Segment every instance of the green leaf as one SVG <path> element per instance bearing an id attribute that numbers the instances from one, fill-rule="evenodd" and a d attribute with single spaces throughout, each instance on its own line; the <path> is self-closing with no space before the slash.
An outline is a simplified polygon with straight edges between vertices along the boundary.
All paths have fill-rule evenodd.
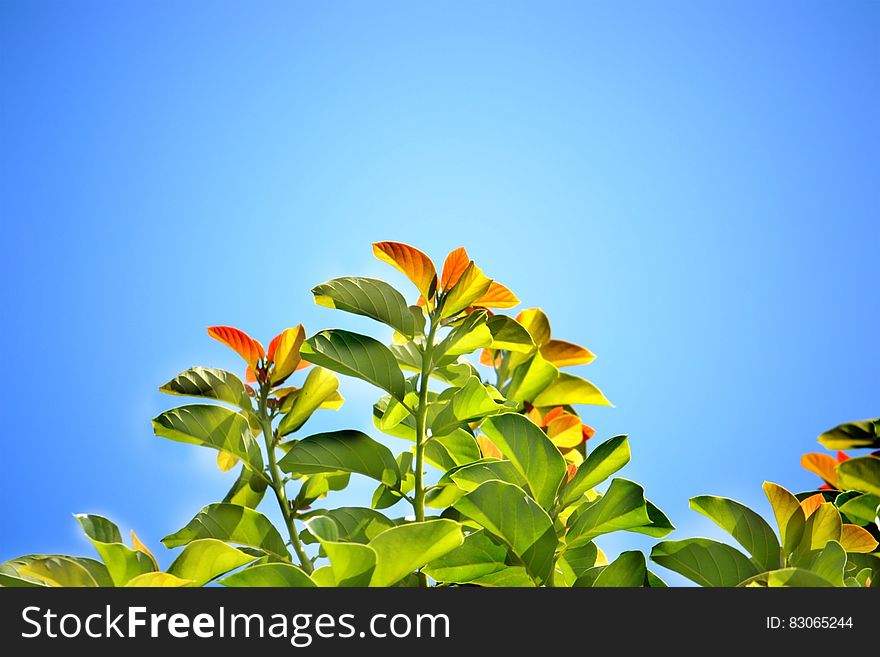
<path id="1" fill-rule="evenodd" d="M 406 392 L 404 378 L 396 359 L 388 348 L 373 338 L 339 329 L 324 330 L 305 341 L 300 352 L 304 359 L 315 364 L 345 375 L 362 379 L 386 391 L 399 400 L 403 400 Z"/>
<path id="2" fill-rule="evenodd" d="M 303 571 L 299 568 L 290 564 L 282 563 L 263 563 L 254 565 L 239 571 L 219 581 L 223 585 L 229 587 L 316 587 L 315 582 Z"/>
<path id="3" fill-rule="evenodd" d="M 284 436 L 299 430 L 317 409 L 337 392 L 339 384 L 337 377 L 330 371 L 321 367 L 314 367 L 309 372 L 301 388 L 293 392 L 284 399 L 281 410 L 285 414 L 280 421 L 278 428 L 278 436 Z"/>
<path id="4" fill-rule="evenodd" d="M 261 473 L 257 473 L 244 466 L 242 466 L 238 477 L 222 501 L 254 509 L 257 507 L 264 497 L 268 485 L 268 481 Z"/>
<path id="5" fill-rule="evenodd" d="M 731 546 L 707 538 L 692 538 L 679 541 L 664 541 L 654 546 L 650 556 L 651 560 L 684 576 L 702 586 L 709 587 L 734 587 L 757 574 L 757 569 L 747 557 Z"/>
<path id="6" fill-rule="evenodd" d="M 830 450 L 843 450 L 863 448 L 876 449 L 880 448 L 880 418 L 846 423 L 825 432 L 819 436 L 819 442 Z"/>
<path id="7" fill-rule="evenodd" d="M 391 586 L 422 566 L 441 557 L 463 543 L 463 537 L 460 524 L 451 520 L 438 519 L 406 524 L 389 529 L 375 537 L 368 545 L 376 552 L 376 565 L 370 585 L 376 587 Z"/>
<path id="8" fill-rule="evenodd" d="M 522 402 L 533 400 L 552 384 L 560 373 L 556 367 L 544 359 L 538 352 L 514 370 L 513 375 L 506 392 L 506 398 Z"/>
<path id="9" fill-rule="evenodd" d="M 196 586 L 193 582 L 189 580 L 180 578 L 169 573 L 163 572 L 149 572 L 134 577 L 125 584 L 125 587 L 174 588 Z"/>
<path id="10" fill-rule="evenodd" d="M 314 517 L 320 517 L 335 524 L 337 540 L 367 544 L 381 533 L 390 528 L 396 526 L 393 521 L 374 509 L 362 507 L 341 507 L 330 510 L 322 510 L 316 513 Z M 307 538 L 305 542 L 310 543 L 315 541 Z"/>
<path id="11" fill-rule="evenodd" d="M 639 551 L 625 551 L 620 554 L 616 560 L 605 566 L 592 583 L 593 588 L 614 587 L 639 588 L 643 587 L 647 574 L 645 555 Z"/>
<path id="12" fill-rule="evenodd" d="M 475 439 L 468 431 L 460 428 L 444 436 L 432 436 L 425 446 L 425 460 L 444 471 L 463 465 L 477 461 L 482 457 Z"/>
<path id="13" fill-rule="evenodd" d="M 527 354 L 535 350 L 536 346 L 528 330 L 512 318 L 504 315 L 496 315 L 488 319 L 487 324 L 488 328 L 491 333 L 491 342 L 489 346 L 493 349 L 499 349 Z"/>
<path id="14" fill-rule="evenodd" d="M 847 516 L 851 520 L 857 524 L 864 526 L 878 523 L 877 519 L 880 514 L 880 496 L 871 494 L 862 494 L 851 498 L 840 504 L 839 510 Z"/>
<path id="15" fill-rule="evenodd" d="M 487 481 L 457 501 L 454 508 L 506 543 L 534 578 L 542 582 L 548 578 L 551 572 L 555 550 L 558 544 L 551 519 L 543 509 L 521 489 L 514 485 L 499 481 Z"/>
<path id="16" fill-rule="evenodd" d="M 839 512 L 833 504 L 827 502 L 821 504 L 806 520 L 803 536 L 799 545 L 794 562 L 799 563 L 810 551 L 823 549 L 828 541 L 840 541 L 841 535 L 842 523 Z"/>
<path id="17" fill-rule="evenodd" d="M 451 317 L 464 310 L 486 294 L 493 281 L 486 277 L 473 261 L 470 261 L 467 267 L 453 287 L 444 295 L 441 308 L 441 318 Z"/>
<path id="18" fill-rule="evenodd" d="M 791 555 L 800 543 L 803 536 L 806 519 L 804 512 L 797 498 L 784 488 L 771 482 L 764 482 L 763 489 L 773 509 L 782 540 L 784 555 Z"/>
<path id="19" fill-rule="evenodd" d="M 561 497 L 563 506 L 567 506 L 579 500 L 583 494 L 597 485 L 619 470 L 629 462 L 631 455 L 627 435 L 619 435 L 604 442 L 589 453 L 586 459 L 578 468 L 573 478 L 562 488 Z"/>
<path id="20" fill-rule="evenodd" d="M 351 473 L 347 472 L 328 472 L 301 476 L 300 479 L 303 483 L 295 499 L 297 508 L 303 509 L 311 506 L 316 500 L 325 496 L 332 490 L 335 491 L 344 490 L 350 482 Z"/>
<path id="21" fill-rule="evenodd" d="M 555 582 L 556 586 L 571 586 L 590 569 L 596 566 L 596 562 L 598 558 L 598 549 L 594 542 L 589 542 L 573 547 L 566 547 L 557 560 L 556 568 L 557 572 Z"/>
<path id="22" fill-rule="evenodd" d="M 76 519 L 102 559 L 114 586 L 125 586 L 132 578 L 155 570 L 154 564 L 149 556 L 140 551 L 132 549 L 123 544 L 120 533 L 116 525 L 107 519 L 98 515 L 82 514 L 74 514 Z"/>
<path id="23" fill-rule="evenodd" d="M 743 582 L 740 586 L 751 587 L 807 587 L 811 588 L 818 587 L 829 587 L 834 586 L 822 577 L 808 570 L 794 567 L 790 567 L 762 573 Z"/>
<path id="24" fill-rule="evenodd" d="M 735 540 L 746 549 L 762 570 L 773 570 L 782 567 L 781 548 L 774 532 L 762 517 L 747 507 L 731 499 L 712 496 L 698 496 L 690 499 L 690 508 L 710 519 L 723 529 L 732 535 Z"/>
<path id="25" fill-rule="evenodd" d="M 805 568 L 826 580 L 835 586 L 841 587 L 844 586 L 844 574 L 847 561 L 847 553 L 840 543 L 832 540 L 827 542 L 824 548 L 813 557 L 808 564 L 802 564 Z"/>
<path id="26" fill-rule="evenodd" d="M 90 540 L 106 543 L 122 543 L 121 533 L 117 525 L 108 519 L 102 516 L 93 514 L 74 514 L 74 518 L 76 519 L 83 531 Z"/>
<path id="27" fill-rule="evenodd" d="M 427 564 L 423 570 L 428 576 L 439 582 L 454 583 L 468 583 L 485 576 L 507 569 L 507 551 L 505 547 L 492 541 L 484 530 L 480 530 L 465 537 L 464 542 L 458 547 L 439 558 Z"/>
<path id="28" fill-rule="evenodd" d="M 227 542 L 255 548 L 289 561 L 289 554 L 284 540 L 271 522 L 262 514 L 250 508 L 227 503 L 215 503 L 205 507 L 182 529 L 162 539 L 162 543 L 169 548 L 186 545 L 198 539 L 212 538 Z"/>
<path id="29" fill-rule="evenodd" d="M 626 530 L 650 524 L 651 520 L 648 514 L 643 489 L 640 485 L 625 479 L 615 478 L 612 482 L 605 494 L 595 502 L 578 508 L 569 519 L 566 543 L 573 546 L 591 540 L 597 536 L 617 530 Z"/>
<path id="30" fill-rule="evenodd" d="M 509 566 L 501 570 L 471 580 L 468 584 L 484 587 L 513 588 L 535 588 L 535 582 L 529 574 L 526 569 L 520 566 Z"/>
<path id="31" fill-rule="evenodd" d="M 492 335 L 486 323 L 487 319 L 487 310 L 478 310 L 464 317 L 434 349 L 433 359 L 435 364 L 448 364 L 454 361 L 458 356 L 471 353 L 477 349 L 489 346 L 492 342 Z"/>
<path id="32" fill-rule="evenodd" d="M 541 429 L 525 416 L 513 413 L 505 413 L 490 418 L 483 423 L 482 429 L 502 453 L 525 478 L 533 497 L 543 508 L 548 509 L 554 505 L 557 491 L 565 475 L 567 467 L 564 459 L 556 447 Z"/>
<path id="33" fill-rule="evenodd" d="M 18 567 L 18 572 L 25 577 L 34 578 L 52 586 L 61 587 L 98 587 L 97 582 L 87 568 L 73 558 L 58 555 L 56 556 L 47 556 L 35 559 Z"/>
<path id="34" fill-rule="evenodd" d="M 837 465 L 839 480 L 839 486 L 844 489 L 850 489 L 875 495 L 880 495 L 880 458 L 873 456 L 863 456 L 865 457 L 852 458 Z"/>
<path id="35" fill-rule="evenodd" d="M 464 385 L 453 392 L 451 399 L 442 410 L 432 420 L 430 426 L 432 433 L 436 435 L 444 435 L 452 432 L 466 421 L 472 421 L 503 410 L 504 406 L 496 402 L 486 386 L 475 376 L 471 376 Z"/>
<path id="36" fill-rule="evenodd" d="M 650 521 L 649 524 L 631 528 L 625 531 L 643 534 L 657 538 L 663 538 L 673 531 L 675 527 L 664 513 L 650 501 L 645 499 L 646 507 Z"/>
<path id="37" fill-rule="evenodd" d="M 155 434 L 175 441 L 200 445 L 227 452 L 239 458 L 255 471 L 260 471 L 264 468 L 260 448 L 251 431 L 247 418 L 241 414 L 221 406 L 197 404 L 180 407 L 164 412 L 152 421 Z"/>
<path id="38" fill-rule="evenodd" d="M 423 332 L 425 319 L 420 309 L 413 309 L 408 306 L 404 297 L 389 284 L 377 279 L 357 277 L 336 278 L 312 289 L 317 304 L 372 318 L 389 326 L 410 339 Z"/>
<path id="39" fill-rule="evenodd" d="M 524 490 L 528 487 L 528 482 L 518 469 L 508 460 L 502 460 L 487 458 L 457 468 L 449 473 L 450 478 L 463 490 L 470 492 L 486 481 L 497 480 L 512 484 Z"/>
<path id="40" fill-rule="evenodd" d="M 402 481 L 397 462 L 389 449 L 361 432 L 353 430 L 343 430 L 312 435 L 297 442 L 279 461 L 279 467 L 285 472 L 303 474 L 343 471 L 362 474 L 382 482 L 394 488 Z"/>
<path id="41" fill-rule="evenodd" d="M 418 346 L 413 342 L 408 342 L 404 344 L 391 344 L 388 348 L 394 356 L 398 363 L 400 368 L 409 371 L 421 373 L 422 363 L 422 355 Z"/>
<path id="42" fill-rule="evenodd" d="M 541 392 L 532 402 L 535 406 L 542 407 L 561 406 L 579 404 L 588 404 L 606 406 L 613 406 L 600 390 L 592 383 L 584 379 L 564 372 L 560 372 L 558 378 Z"/>
<path id="43" fill-rule="evenodd" d="M 398 490 L 390 488 L 384 484 L 380 484 L 374 493 L 371 506 L 375 509 L 383 509 L 394 505 L 406 494 L 413 490 L 415 483 L 415 476 L 413 470 L 413 460 L 414 456 L 412 452 L 401 452 L 396 459 L 401 475 L 401 481 Z"/>
<path id="44" fill-rule="evenodd" d="M 375 551 L 367 545 L 356 543 L 339 541 L 338 527 L 335 522 L 325 516 L 316 516 L 305 522 L 309 532 L 319 540 L 323 549 L 330 561 L 333 586 L 349 586 L 364 587 L 369 585 L 375 569 L 377 556 Z"/>
<path id="45" fill-rule="evenodd" d="M 230 372 L 221 369 L 201 367 L 193 367 L 183 372 L 159 388 L 162 393 L 183 396 L 208 398 L 228 403 L 244 410 L 251 411 L 253 407 L 245 385 L 237 376 Z"/>
<path id="46" fill-rule="evenodd" d="M 191 580 L 194 586 L 202 586 L 222 575 L 253 561 L 255 557 L 247 554 L 217 539 L 197 539 L 188 544 L 177 557 L 168 569 L 168 573 L 185 580 Z"/>

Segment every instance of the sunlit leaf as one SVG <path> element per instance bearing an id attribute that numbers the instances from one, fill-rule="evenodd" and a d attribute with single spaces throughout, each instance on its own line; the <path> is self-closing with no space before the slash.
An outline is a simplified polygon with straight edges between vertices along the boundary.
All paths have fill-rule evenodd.
<path id="1" fill-rule="evenodd" d="M 287 328 L 272 340 L 268 348 L 267 359 L 273 362 L 270 378 L 272 384 L 277 385 L 281 383 L 295 371 L 301 362 L 300 349 L 305 337 L 305 329 L 301 324 L 294 328 Z"/>
<path id="2" fill-rule="evenodd" d="M 441 315 L 444 318 L 453 317 L 473 304 L 489 290 L 492 280 L 485 276 L 472 260 L 457 282 L 444 297 Z"/>
<path id="3" fill-rule="evenodd" d="M 429 257 L 421 251 L 405 243 L 385 241 L 373 243 L 373 253 L 378 259 L 390 264 L 403 273 L 413 283 L 424 298 L 429 300 L 433 298 L 437 283 L 437 277 L 435 268 Z"/>
<path id="4" fill-rule="evenodd" d="M 322 331 L 305 341 L 300 351 L 304 358 L 315 364 L 345 375 L 360 378 L 390 393 L 399 400 L 403 400 L 406 392 L 404 378 L 396 359 L 386 346 L 370 337 L 338 329 Z"/>
<path id="5" fill-rule="evenodd" d="M 731 546 L 707 538 L 692 538 L 679 541 L 664 541 L 654 546 L 650 556 L 653 561 L 684 576 L 702 586 L 709 587 L 733 587 L 757 574 L 757 569 L 747 557 Z"/>
<path id="6" fill-rule="evenodd" d="M 865 457 L 852 458 L 837 465 L 840 488 L 855 490 L 880 496 L 880 459 L 876 456 L 863 456 Z"/>
<path id="7" fill-rule="evenodd" d="M 571 366 L 590 363 L 595 359 L 595 355 L 587 349 L 578 345 L 561 340 L 551 339 L 541 347 L 541 354 L 547 361 L 558 367 Z"/>
<path id="8" fill-rule="evenodd" d="M 762 517 L 747 507 L 731 499 L 713 496 L 697 496 L 690 499 L 690 507 L 710 519 L 730 534 L 748 551 L 759 566 L 766 570 L 773 570 L 782 566 L 780 546 L 775 533 Z"/>
<path id="9" fill-rule="evenodd" d="M 307 474 L 342 471 L 362 474 L 394 487 L 400 482 L 400 474 L 396 460 L 389 449 L 361 432 L 353 430 L 343 430 L 312 435 L 297 442 L 279 461 L 279 466 L 283 471 L 300 474 Z"/>
<path id="10" fill-rule="evenodd" d="M 545 360 L 540 353 L 536 353 L 515 369 L 506 394 L 509 399 L 520 401 L 533 401 L 545 390 L 552 385 L 560 374 L 557 368 Z"/>
<path id="11" fill-rule="evenodd" d="M 162 543 L 169 548 L 186 545 L 198 539 L 212 538 L 231 543 L 259 549 L 281 558 L 286 561 L 290 559 L 284 540 L 271 522 L 262 514 L 250 508 L 227 503 L 218 503 L 206 506 L 182 529 L 162 539 Z"/>
<path id="12" fill-rule="evenodd" d="M 507 550 L 501 545 L 497 544 L 490 539 L 485 531 L 481 530 L 467 536 L 461 545 L 439 558 L 427 564 L 423 570 L 429 576 L 438 582 L 455 583 L 467 583 L 484 576 L 506 569 Z"/>
<path id="13" fill-rule="evenodd" d="M 299 430 L 317 409 L 322 408 L 327 402 L 336 397 L 339 384 L 337 377 L 330 371 L 321 367 L 315 367 L 308 374 L 302 387 L 285 397 L 281 406 L 281 410 L 284 414 L 278 427 L 278 436 L 284 436 Z"/>
<path id="14" fill-rule="evenodd" d="M 282 563 L 263 563 L 250 566 L 220 580 L 220 584 L 230 587 L 316 587 L 315 582 L 303 571 L 299 568 L 290 564 Z"/>
<path id="15" fill-rule="evenodd" d="M 806 520 L 806 516 L 797 498 L 784 488 L 774 483 L 764 481 L 763 489 L 773 509 L 783 545 L 783 550 L 786 555 L 790 555 L 798 546 L 802 538 Z"/>
<path id="16" fill-rule="evenodd" d="M 878 546 L 878 542 L 868 531 L 863 528 L 853 524 L 845 523 L 841 527 L 840 543 L 847 552 L 864 553 L 869 553 L 875 551 Z"/>
<path id="17" fill-rule="evenodd" d="M 482 426 L 483 430 L 501 452 L 524 477 L 535 500 L 545 509 L 551 508 L 555 502 L 557 491 L 566 473 L 565 461 L 557 448 L 540 429 L 526 417 L 513 413 L 506 413 L 486 419 Z"/>
<path id="18" fill-rule="evenodd" d="M 488 346 L 495 350 L 505 350 L 527 354 L 532 352 L 535 348 L 535 344 L 530 334 L 523 326 L 513 319 L 504 315 L 496 315 L 488 319 L 487 326 L 491 334 L 491 342 Z"/>
<path id="19" fill-rule="evenodd" d="M 210 398 L 225 402 L 246 410 L 252 410 L 252 405 L 245 384 L 235 375 L 227 371 L 213 368 L 193 367 L 183 372 L 162 386 L 159 390 L 167 394 L 186 396 Z"/>
<path id="20" fill-rule="evenodd" d="M 135 530 L 130 530 L 130 535 L 132 543 L 132 548 L 135 550 L 143 553 L 150 558 L 155 570 L 160 570 L 157 560 L 153 554 L 146 545 L 142 542 L 134 531 Z"/>
<path id="21" fill-rule="evenodd" d="M 253 471 L 243 466 L 239 473 L 238 477 L 222 501 L 254 509 L 259 505 L 263 498 L 268 485 L 268 481 L 264 475 Z"/>
<path id="22" fill-rule="evenodd" d="M 836 488 L 838 481 L 838 476 L 836 470 L 838 463 L 834 458 L 829 455 L 820 453 L 808 453 L 801 456 L 801 465 L 807 470 L 817 475 L 829 484 Z"/>
<path id="23" fill-rule="evenodd" d="M 458 247 L 449 253 L 446 258 L 443 265 L 440 286 L 442 290 L 447 290 L 456 284 L 468 266 L 470 259 L 464 247 Z"/>
<path id="24" fill-rule="evenodd" d="M 444 518 L 402 525 L 389 529 L 375 537 L 368 545 L 376 552 L 376 565 L 370 584 L 371 586 L 382 587 L 393 585 L 415 570 L 434 560 L 439 558 L 461 545 L 464 539 L 459 523 Z"/>
<path id="25" fill-rule="evenodd" d="M 532 308 L 521 311 L 516 317 L 516 321 L 526 328 L 536 345 L 540 348 L 549 342 L 551 337 L 551 328 L 548 318 L 540 308 Z"/>
<path id="26" fill-rule="evenodd" d="M 568 506 L 581 498 L 583 494 L 602 482 L 629 462 L 631 454 L 627 436 L 621 435 L 612 438 L 596 447 L 579 467 L 575 475 L 562 491 L 561 498 L 563 506 Z"/>
<path id="27" fill-rule="evenodd" d="M 231 348 L 239 354 L 251 368 L 256 368 L 259 362 L 264 356 L 264 350 L 260 342 L 252 338 L 244 332 L 238 329 L 227 326 L 214 326 L 207 329 L 209 336 Z"/>
<path id="28" fill-rule="evenodd" d="M 381 533 L 390 528 L 395 526 L 394 522 L 376 510 L 364 507 L 340 507 L 335 509 L 323 510 L 315 514 L 334 524 L 337 540 L 367 544 Z"/>
<path id="29" fill-rule="evenodd" d="M 543 582 L 549 577 L 552 567 L 554 553 L 558 543 L 550 517 L 536 502 L 517 486 L 492 479 L 482 484 L 456 502 L 454 508 L 483 527 L 490 533 L 502 540 L 521 561 L 534 578 Z"/>
<path id="30" fill-rule="evenodd" d="M 425 319 L 423 313 L 419 310 L 410 308 L 401 294 L 389 284 L 377 279 L 357 277 L 346 277 L 331 280 L 312 289 L 316 304 L 372 318 L 393 328 L 405 337 L 411 339 L 423 332 Z"/>
<path id="31" fill-rule="evenodd" d="M 241 414 L 221 406 L 201 404 L 192 404 L 169 410 L 156 417 L 152 422 L 155 434 L 175 441 L 200 445 L 227 452 L 240 458 L 251 468 L 256 471 L 261 471 L 263 467 L 262 453 L 250 429 L 248 419 Z"/>
<path id="32" fill-rule="evenodd" d="M 181 578 L 170 573 L 164 572 L 149 572 L 137 576 L 128 581 L 124 586 L 130 588 L 138 587 L 159 588 L 177 588 L 182 587 L 199 586 L 191 580 Z"/>
<path id="33" fill-rule="evenodd" d="M 601 391 L 592 383 L 584 379 L 561 371 L 558 377 L 536 397 L 531 401 L 537 407 L 574 405 L 579 404 L 589 404 L 607 406 L 611 406 L 611 404 Z"/>
<path id="34" fill-rule="evenodd" d="M 190 580 L 194 586 L 202 586 L 222 575 L 253 561 L 255 557 L 245 553 L 217 539 L 208 538 L 193 541 L 187 544 L 168 569 L 168 573 L 185 580 Z"/>
<path id="35" fill-rule="evenodd" d="M 830 449 L 844 450 L 862 448 L 880 449 L 880 418 L 845 423 L 821 434 L 818 439 L 821 444 Z"/>
<path id="36" fill-rule="evenodd" d="M 507 287 L 496 281 L 492 281 L 484 294 L 477 299 L 470 305 L 489 308 L 510 308 L 519 304 L 519 299 Z"/>

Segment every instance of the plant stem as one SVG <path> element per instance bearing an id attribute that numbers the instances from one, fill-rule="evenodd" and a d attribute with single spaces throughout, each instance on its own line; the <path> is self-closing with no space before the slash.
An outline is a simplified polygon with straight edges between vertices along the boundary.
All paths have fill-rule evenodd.
<path id="1" fill-rule="evenodd" d="M 422 356 L 422 364 L 418 390 L 419 402 L 416 411 L 416 445 L 414 483 L 414 506 L 415 521 L 420 522 L 425 520 L 424 455 L 425 442 L 427 431 L 428 391 L 431 372 L 434 343 L 437 327 L 435 320 L 431 316 L 430 327 Z M 423 573 L 419 572 L 420 586 L 427 587 L 427 578 Z"/>
<path id="2" fill-rule="evenodd" d="M 287 498 L 284 480 L 277 463 L 275 452 L 275 435 L 267 408 L 269 390 L 268 386 L 263 386 L 260 393 L 258 413 L 262 426 L 267 453 L 271 485 L 282 513 L 290 538 L 290 542 L 296 553 L 303 570 L 309 575 L 313 570 L 313 565 L 302 545 L 295 524 L 294 513 Z"/>

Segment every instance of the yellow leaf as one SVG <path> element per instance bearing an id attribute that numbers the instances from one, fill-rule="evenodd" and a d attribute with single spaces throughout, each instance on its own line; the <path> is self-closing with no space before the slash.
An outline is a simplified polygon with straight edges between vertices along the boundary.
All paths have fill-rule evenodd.
<path id="1" fill-rule="evenodd" d="M 841 536 L 840 543 L 847 552 L 864 553 L 868 553 L 872 552 L 878 547 L 878 543 L 870 533 L 865 529 L 859 526 L 852 524 L 843 524 L 841 528 Z"/>
<path id="2" fill-rule="evenodd" d="M 496 281 L 492 281 L 489 286 L 488 290 L 481 297 L 474 301 L 471 305 L 488 308 L 510 308 L 519 304 L 519 299 L 505 286 Z"/>
<path id="3" fill-rule="evenodd" d="M 597 547 L 597 556 L 595 566 L 603 566 L 608 565 L 609 562 L 607 557 L 601 549 Z"/>
<path id="4" fill-rule="evenodd" d="M 563 455 L 566 461 L 576 467 L 583 463 L 584 458 L 580 451 L 576 449 L 572 448 L 573 449 L 562 450 Z"/>
<path id="5" fill-rule="evenodd" d="M 824 495 L 818 493 L 808 498 L 807 498 L 800 503 L 806 518 L 809 518 L 811 514 L 817 510 L 821 504 L 825 503 Z"/>
<path id="6" fill-rule="evenodd" d="M 839 511 L 833 504 L 825 502 L 820 504 L 808 518 L 806 525 L 802 543 L 807 551 L 823 549 L 828 541 L 839 541 L 841 537 L 842 525 Z"/>
<path id="7" fill-rule="evenodd" d="M 442 271 L 440 287 L 444 291 L 449 289 L 455 285 L 468 266 L 470 260 L 464 247 L 459 247 L 448 254 L 444 262 Z"/>
<path id="8" fill-rule="evenodd" d="M 217 457 L 217 463 L 218 467 L 222 472 L 226 472 L 232 469 L 239 461 L 238 457 L 225 451 L 219 451 Z"/>
<path id="9" fill-rule="evenodd" d="M 492 282 L 476 265 L 472 260 L 467 267 L 455 285 L 446 294 L 443 304 L 442 318 L 451 317 L 466 309 L 487 292 Z"/>
<path id="10" fill-rule="evenodd" d="M 126 582 L 125 587 L 184 587 L 191 586 L 195 580 L 187 579 L 181 579 L 169 573 L 163 572 L 152 572 L 139 575 Z"/>
<path id="11" fill-rule="evenodd" d="M 521 311 L 517 316 L 516 320 L 527 329 L 536 345 L 540 348 L 550 341 L 551 333 L 551 329 L 549 321 L 544 312 L 539 308 L 534 308 Z"/>
<path id="12" fill-rule="evenodd" d="M 433 263 L 427 255 L 418 249 L 403 243 L 386 241 L 373 243 L 373 253 L 379 259 L 393 266 L 407 276 L 425 299 L 429 300 L 433 299 L 437 281 L 437 274 Z"/>
<path id="13" fill-rule="evenodd" d="M 542 356 L 547 360 L 558 367 L 567 366 L 571 366 L 590 363 L 595 359 L 595 355 L 584 347 L 562 340 L 550 339 L 541 349 Z"/>
<path id="14" fill-rule="evenodd" d="M 268 349 L 267 358 L 273 362 L 273 367 L 271 373 L 271 383 L 277 384 L 283 381 L 294 372 L 301 361 L 300 348 L 305 338 L 305 331 L 302 324 L 295 327 L 286 329 L 272 340 Z"/>
<path id="15" fill-rule="evenodd" d="M 560 449 L 573 448 L 579 445 L 583 442 L 583 434 L 581 428 L 581 420 L 576 416 L 567 414 L 556 418 L 550 422 L 547 428 L 548 435 L 553 443 Z"/>
<path id="16" fill-rule="evenodd" d="M 820 453 L 808 453 L 801 456 L 801 464 L 803 468 L 817 475 L 827 483 L 836 488 L 838 483 L 838 476 L 836 471 L 837 461 L 829 455 Z"/>
<path id="17" fill-rule="evenodd" d="M 796 497 L 783 487 L 771 482 L 764 481 L 763 489 L 773 509 L 786 554 L 791 553 L 800 541 L 803 534 L 806 517 L 803 509 Z"/>
<path id="18" fill-rule="evenodd" d="M 319 407 L 320 409 L 331 410 L 337 410 L 344 404 L 345 399 L 337 390 L 329 394 L 324 400 Z"/>
<path id="19" fill-rule="evenodd" d="M 139 538 L 133 530 L 130 530 L 132 545 L 133 549 L 141 552 L 147 555 L 151 560 L 156 570 L 160 570 L 157 561 L 151 551 L 147 547 Z"/>

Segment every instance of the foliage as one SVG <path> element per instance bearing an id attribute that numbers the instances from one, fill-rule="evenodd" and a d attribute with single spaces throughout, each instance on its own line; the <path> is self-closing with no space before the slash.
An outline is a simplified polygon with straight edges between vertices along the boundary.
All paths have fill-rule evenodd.
<path id="1" fill-rule="evenodd" d="M 681 574 L 702 586 L 760 586 L 764 587 L 799 586 L 863 586 L 880 581 L 880 559 L 868 554 L 877 548 L 877 541 L 863 527 L 846 522 L 838 508 L 820 493 L 806 496 L 801 500 L 781 486 L 766 481 L 763 488 L 773 509 L 779 536 L 761 516 L 738 502 L 723 497 L 701 496 L 690 499 L 691 508 L 706 516 L 731 535 L 747 551 L 747 555 L 727 544 L 705 538 L 661 542 L 652 549 L 651 560 Z"/>

